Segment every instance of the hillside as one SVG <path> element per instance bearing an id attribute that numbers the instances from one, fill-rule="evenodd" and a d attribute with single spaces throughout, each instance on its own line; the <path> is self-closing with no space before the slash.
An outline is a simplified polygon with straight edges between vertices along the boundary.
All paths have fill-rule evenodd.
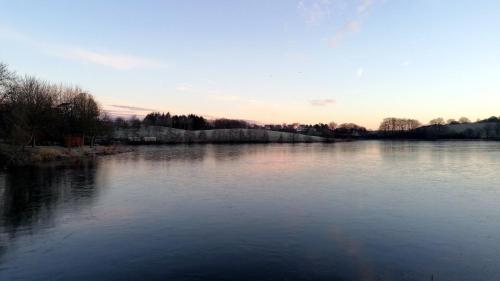
<path id="1" fill-rule="evenodd" d="M 496 139 L 500 139 L 500 122 L 477 122 L 475 123 L 458 124 L 440 125 L 435 125 L 423 126 L 407 133 L 408 137 L 428 139 Z"/>
<path id="2" fill-rule="evenodd" d="M 261 129 L 224 129 L 202 130 L 191 131 L 158 126 L 142 126 L 138 128 L 116 129 L 112 135 L 115 140 L 137 143 L 229 143 L 263 143 L 267 142 L 278 143 L 317 142 L 324 142 L 329 141 L 325 138 L 292 133 L 272 131 Z"/>

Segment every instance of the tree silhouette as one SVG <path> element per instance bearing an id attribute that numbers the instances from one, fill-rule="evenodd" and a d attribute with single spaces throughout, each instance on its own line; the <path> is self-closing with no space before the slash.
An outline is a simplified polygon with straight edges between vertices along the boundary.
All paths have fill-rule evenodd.
<path id="1" fill-rule="evenodd" d="M 443 118 L 439 117 L 440 118 L 436 118 L 429 121 L 429 124 L 432 125 L 445 125 L 445 120 Z"/>

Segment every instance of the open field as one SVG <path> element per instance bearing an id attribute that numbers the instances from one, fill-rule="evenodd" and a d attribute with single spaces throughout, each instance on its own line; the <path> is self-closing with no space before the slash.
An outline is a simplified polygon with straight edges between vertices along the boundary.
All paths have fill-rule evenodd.
<path id="1" fill-rule="evenodd" d="M 275 143 L 290 143 L 313 142 L 325 142 L 329 140 L 321 137 L 292 133 L 273 131 L 261 129 L 224 129 L 204 130 L 192 131 L 156 126 L 141 126 L 140 128 L 120 129 L 115 130 L 113 137 L 118 140 L 125 141 L 147 142 L 162 143 L 255 143 L 264 143 L 268 142 Z"/>

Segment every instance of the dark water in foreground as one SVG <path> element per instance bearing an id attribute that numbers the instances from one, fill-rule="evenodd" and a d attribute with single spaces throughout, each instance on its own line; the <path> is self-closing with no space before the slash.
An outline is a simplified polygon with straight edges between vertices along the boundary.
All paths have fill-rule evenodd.
<path id="1" fill-rule="evenodd" d="M 31 168 L 0 174 L 0 280 L 500 280 L 500 142 L 379 142 L 371 141 L 336 144 L 187 146 L 143 147 L 137 152 L 101 158 L 95 161 L 58 167 Z"/>

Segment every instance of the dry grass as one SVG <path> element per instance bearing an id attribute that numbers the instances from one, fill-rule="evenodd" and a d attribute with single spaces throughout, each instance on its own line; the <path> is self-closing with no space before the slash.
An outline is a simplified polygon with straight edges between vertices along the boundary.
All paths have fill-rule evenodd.
<path id="1" fill-rule="evenodd" d="M 50 147 L 40 147 L 42 148 L 38 149 L 38 152 L 33 154 L 34 157 L 35 155 L 38 159 L 39 157 L 39 161 L 49 161 L 58 159 L 62 158 L 64 154 L 61 150 L 62 149 L 58 149 Z"/>
<path id="2" fill-rule="evenodd" d="M 11 166 L 26 166 L 38 163 L 62 160 L 76 159 L 79 158 L 92 157 L 98 155 L 109 155 L 131 151 L 131 147 L 111 146 L 84 147 L 76 148 L 68 148 L 57 146 L 53 146 L 25 147 L 23 150 L 20 146 L 2 145 L 0 147 L 0 168 L 3 168 Z"/>

